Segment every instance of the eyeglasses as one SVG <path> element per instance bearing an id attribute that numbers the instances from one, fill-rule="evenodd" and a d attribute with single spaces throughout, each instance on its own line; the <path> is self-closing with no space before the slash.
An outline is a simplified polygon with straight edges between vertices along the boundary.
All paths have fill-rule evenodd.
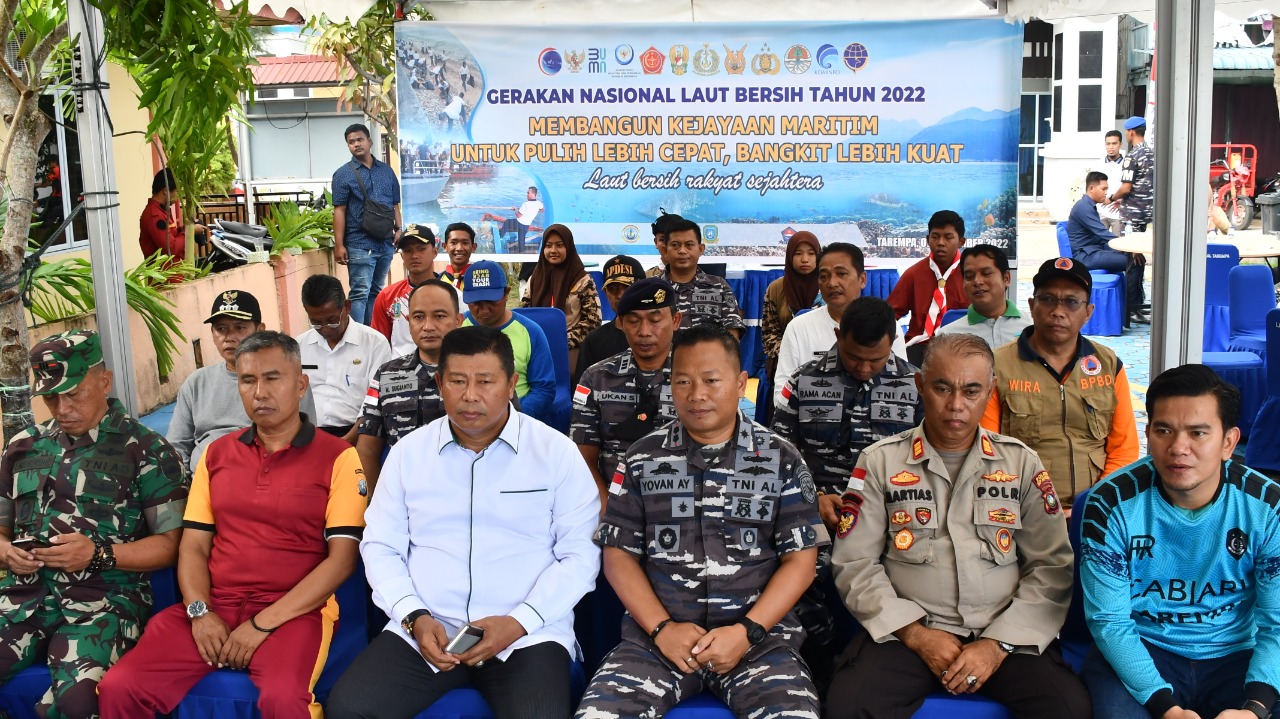
<path id="1" fill-rule="evenodd" d="M 1073 297 L 1060 298 L 1056 296 L 1047 294 L 1034 295 L 1035 302 L 1049 310 L 1055 309 L 1060 304 L 1066 308 L 1069 312 L 1074 312 L 1079 310 L 1087 305 L 1089 301 Z"/>
<path id="2" fill-rule="evenodd" d="M 336 329 L 341 327 L 342 322 L 337 322 L 320 324 L 312 323 L 309 326 L 314 329 L 318 330 L 325 329 Z"/>

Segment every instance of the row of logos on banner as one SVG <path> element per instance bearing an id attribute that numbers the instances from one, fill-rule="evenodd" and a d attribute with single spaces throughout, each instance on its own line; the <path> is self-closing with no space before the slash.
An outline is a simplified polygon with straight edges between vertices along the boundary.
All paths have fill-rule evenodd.
<path id="1" fill-rule="evenodd" d="M 551 47 L 545 48 L 538 54 L 537 65 L 545 75 L 554 76 L 565 70 L 571 73 L 605 74 L 614 77 L 663 74 L 668 68 L 671 74 L 681 76 L 690 71 L 699 76 L 712 76 L 720 74 L 743 75 L 749 69 L 754 75 L 776 75 L 784 68 L 792 74 L 805 74 L 812 68 L 815 74 L 841 74 L 845 68 L 855 73 L 867 66 L 869 59 L 868 49 L 860 42 L 844 44 L 843 50 L 832 44 L 822 44 L 814 53 L 804 44 L 795 44 L 779 55 L 766 43 L 747 60 L 748 43 L 736 49 L 727 44 L 720 44 L 724 51 L 723 62 L 720 52 L 709 43 L 703 43 L 702 48 L 692 52 L 688 46 L 681 44 L 672 45 L 666 53 L 652 45 L 637 55 L 630 44 L 618 44 L 611 52 L 605 47 L 562 50 Z"/>

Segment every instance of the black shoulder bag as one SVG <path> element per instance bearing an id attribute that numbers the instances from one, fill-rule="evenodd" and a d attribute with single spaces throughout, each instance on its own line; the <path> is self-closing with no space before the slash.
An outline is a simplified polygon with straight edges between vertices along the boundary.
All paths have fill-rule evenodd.
<path id="1" fill-rule="evenodd" d="M 395 235 L 395 221 L 393 208 L 370 198 L 362 179 L 358 171 L 359 167 L 353 160 L 353 170 L 361 191 L 364 203 L 361 227 L 371 238 L 382 240 L 389 240 Z"/>

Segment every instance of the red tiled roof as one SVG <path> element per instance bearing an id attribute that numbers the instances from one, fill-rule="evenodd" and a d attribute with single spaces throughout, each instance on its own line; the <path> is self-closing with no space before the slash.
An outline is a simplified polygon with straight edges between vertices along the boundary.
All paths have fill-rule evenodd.
<path id="1" fill-rule="evenodd" d="M 336 63 L 330 59 L 317 55 L 297 55 L 285 57 L 258 57 L 259 65 L 252 68 L 256 86 L 289 86 L 334 84 L 338 82 Z M 345 74 L 348 79 L 351 75 L 349 69 Z"/>

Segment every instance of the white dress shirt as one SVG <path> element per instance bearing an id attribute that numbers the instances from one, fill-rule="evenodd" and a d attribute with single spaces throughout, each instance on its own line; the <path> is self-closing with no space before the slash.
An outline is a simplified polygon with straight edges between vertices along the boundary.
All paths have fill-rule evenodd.
<path id="1" fill-rule="evenodd" d="M 427 608 L 452 638 L 465 623 L 493 616 L 512 616 L 528 633 L 496 656 L 505 661 L 514 650 L 547 641 L 559 642 L 573 656 L 579 656 L 573 625 L 573 607 L 594 585 L 600 566 L 600 550 L 592 542 L 601 509 L 596 483 L 574 443 L 553 429 L 512 409 L 499 437 L 479 454 L 456 442 L 447 416 L 410 433 L 390 450 L 368 510 L 361 551 L 375 603 L 391 618 L 387 628 L 417 646 L 399 624 L 412 611 Z"/>
<path id="2" fill-rule="evenodd" d="M 342 338 L 333 349 L 315 329 L 309 329 L 298 337 L 304 371 L 310 379 L 310 385 L 314 393 L 317 413 L 314 423 L 316 427 L 338 427 L 352 425 L 358 421 L 369 383 L 381 365 L 392 359 L 391 349 L 386 337 L 371 328 L 352 320 Z"/>

